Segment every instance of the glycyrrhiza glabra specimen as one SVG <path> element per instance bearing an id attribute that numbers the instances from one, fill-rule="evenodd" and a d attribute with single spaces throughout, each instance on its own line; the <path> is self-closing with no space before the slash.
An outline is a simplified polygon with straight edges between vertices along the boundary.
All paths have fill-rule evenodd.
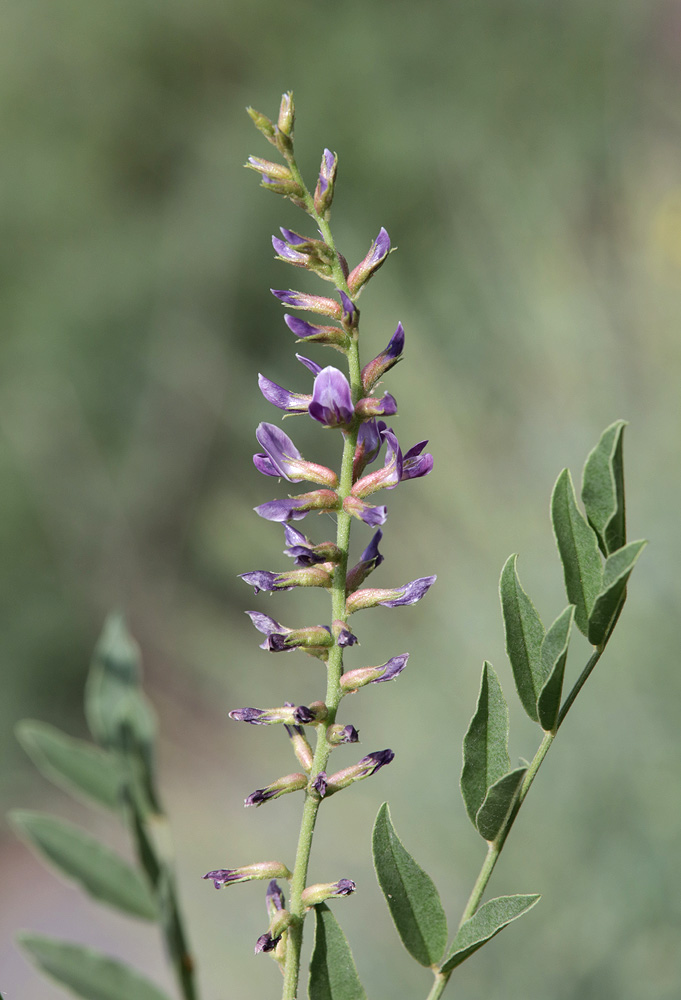
<path id="1" fill-rule="evenodd" d="M 347 763 L 359 733 L 339 712 L 344 695 L 397 678 L 407 665 L 410 652 L 386 648 L 385 662 L 344 671 L 344 650 L 358 643 L 354 613 L 375 607 L 399 608 L 419 602 L 437 579 L 431 574 L 387 589 L 365 586 L 369 577 L 384 561 L 379 548 L 388 511 L 373 495 L 430 473 L 434 464 L 423 440 L 403 450 L 390 422 L 397 412 L 397 400 L 381 387 L 381 380 L 402 358 L 406 335 L 399 322 L 383 350 L 361 365 L 358 296 L 392 253 L 388 232 L 381 228 L 363 259 L 351 269 L 335 244 L 329 222 L 337 174 L 337 156 L 325 148 L 314 191 L 306 187 L 294 155 L 292 94 L 283 95 L 277 123 L 249 108 L 252 121 L 281 157 L 279 162 L 252 156 L 247 163 L 267 189 L 290 200 L 308 216 L 304 234 L 285 228 L 272 241 L 278 259 L 330 283 L 329 295 L 280 288 L 271 291 L 286 309 L 283 320 L 299 342 L 332 347 L 335 363 L 324 367 L 304 355 L 295 355 L 309 374 L 309 392 L 293 392 L 261 373 L 257 382 L 264 398 L 285 416 L 298 415 L 343 438 L 340 469 L 307 461 L 279 423 L 262 422 L 256 430 L 255 468 L 277 483 L 310 484 L 310 491 L 268 499 L 254 509 L 261 518 L 281 524 L 290 569 L 250 569 L 241 578 L 258 594 L 311 586 L 328 591 L 330 605 L 327 622 L 282 624 L 256 607 L 247 611 L 267 653 L 302 652 L 324 663 L 327 687 L 305 704 L 234 708 L 229 714 L 234 720 L 258 726 L 278 725 L 297 768 L 250 792 L 244 805 L 258 807 L 291 792 L 301 795 L 302 815 L 297 848 L 283 843 L 277 860 L 216 858 L 230 867 L 214 868 L 202 876 L 219 888 L 245 882 L 264 882 L 267 925 L 254 932 L 255 952 L 272 958 L 283 974 L 283 1000 L 299 997 L 301 943 L 306 917 L 314 913 L 315 937 L 308 982 L 309 1000 L 366 1000 L 349 946 L 327 902 L 354 894 L 353 872 L 337 872 L 329 861 L 328 882 L 308 885 L 307 873 L 318 812 L 328 798 L 373 775 L 393 760 L 393 748 L 379 748 Z M 512 765 L 508 749 L 509 725 L 507 704 L 492 664 L 484 663 L 478 704 L 464 739 L 461 789 L 467 814 L 486 845 L 485 857 L 450 944 L 446 916 L 435 884 L 398 839 L 386 803 L 379 810 L 373 832 L 374 865 L 394 923 L 408 954 L 433 973 L 427 1000 L 439 998 L 457 966 L 538 902 L 539 895 L 523 893 L 482 900 L 491 876 L 521 806 L 573 702 L 605 650 L 626 600 L 628 580 L 645 542 L 626 543 L 622 420 L 605 429 L 585 463 L 579 507 L 569 470 L 560 473 L 551 499 L 551 516 L 569 604 L 547 629 L 517 576 L 516 556 L 509 557 L 501 573 L 500 592 L 507 651 L 521 705 L 541 731 L 539 745 L 531 760 Z M 128 826 L 137 860 L 132 866 L 78 827 L 42 814 L 19 810 L 13 817 L 17 829 L 32 847 L 93 897 L 133 916 L 158 922 L 182 1000 L 197 1000 L 198 992 L 169 849 L 154 763 L 155 720 L 141 689 L 139 651 L 118 616 L 110 618 L 96 651 L 86 690 L 86 717 L 96 745 L 73 739 L 41 722 L 23 722 L 18 730 L 21 742 L 44 774 L 69 791 L 114 812 Z M 86 1000 L 168 1000 L 155 985 L 125 964 L 70 942 L 25 933 L 20 940 L 28 955 L 49 975 Z M 593 652 L 567 696 L 563 689 L 570 637 L 575 626 L 588 639 Z M 294 524 L 317 512 L 328 512 L 335 521 L 335 538 L 314 539 Z M 355 520 L 372 529 L 355 564 L 350 561 L 350 533 Z M 305 528 L 312 536 L 321 522 L 309 518 Z"/>

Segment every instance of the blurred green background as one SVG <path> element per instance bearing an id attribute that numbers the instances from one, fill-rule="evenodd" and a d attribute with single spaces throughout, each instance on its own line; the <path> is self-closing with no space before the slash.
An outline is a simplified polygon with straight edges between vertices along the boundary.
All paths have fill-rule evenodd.
<path id="1" fill-rule="evenodd" d="M 249 595 L 236 573 L 283 566 L 281 528 L 258 520 L 250 508 L 284 491 L 258 476 L 251 463 L 257 421 L 278 419 L 256 390 L 256 371 L 303 392 L 308 382 L 269 286 L 320 288 L 273 259 L 269 238 L 279 225 L 305 228 L 298 210 L 264 192 L 241 166 L 248 154 L 271 155 L 243 111 L 248 103 L 273 116 L 283 89 L 296 93 L 298 159 L 312 183 L 325 144 L 341 157 L 333 227 L 352 267 L 383 224 L 399 249 L 362 297 L 364 361 L 382 349 L 401 318 L 407 332 L 406 360 L 385 381 L 401 405 L 396 429 L 405 447 L 427 436 L 437 464 L 432 476 L 391 493 L 378 587 L 437 572 L 439 581 L 422 605 L 357 617 L 362 646 L 349 651 L 348 666 L 362 666 L 409 649 L 410 665 L 398 683 L 368 690 L 344 704 L 342 719 L 360 729 L 363 752 L 391 746 L 396 762 L 322 810 L 311 880 L 353 877 L 360 892 L 335 905 L 371 1000 L 426 996 L 431 977 L 402 952 L 370 867 L 370 827 L 386 797 L 403 840 L 437 882 L 454 925 L 484 854 L 458 796 L 461 740 L 475 703 L 483 657 L 494 661 L 512 706 L 511 754 L 531 758 L 538 740 L 518 705 L 504 651 L 496 582 L 505 557 L 517 550 L 521 577 L 547 622 L 566 604 L 547 513 L 551 484 L 566 463 L 576 475 L 604 426 L 625 417 L 630 537 L 649 537 L 617 634 L 547 760 L 492 882 L 492 893 L 541 891 L 541 905 L 460 969 L 452 996 L 493 1000 L 672 1000 L 681 989 L 681 792 L 679 630 L 681 155 L 679 148 L 681 5 L 677 0 L 506 0 L 317 2 L 8 0 L 2 12 L 3 226 L 3 334 L 0 346 L 1 738 L 0 804 L 44 808 L 75 819 L 125 851 L 125 840 L 35 775 L 13 738 L 13 724 L 28 714 L 83 735 L 82 689 L 91 650 L 109 607 L 122 607 L 144 652 L 147 684 L 162 725 L 161 771 L 176 832 L 180 874 L 205 1000 L 278 996 L 278 972 L 252 945 L 266 925 L 261 886 L 241 886 L 219 894 L 199 878 L 207 870 L 272 857 L 292 860 L 300 812 L 298 795 L 244 813 L 242 798 L 291 768 L 280 732 L 238 726 L 226 717 L 231 707 L 308 701 L 323 694 L 321 665 L 303 656 L 266 657 L 243 611 L 255 606 L 290 624 L 326 620 L 324 594 Z M 0 831 L 0 989 L 9 999 L 54 1000 L 61 992 L 35 975 L 10 942 L 17 926 L 84 941 L 126 958 L 168 984 L 156 933 L 97 908 L 38 865 L 5 824 Z M 327 438 L 301 418 L 291 431 L 307 457 L 328 462 Z M 301 526 L 317 540 L 330 536 L 331 520 L 310 518 Z M 575 641 L 570 676 L 581 668 L 583 647 Z M 357 759 L 357 748 L 343 748 L 339 766 Z M 370 533 L 358 525 L 358 552 Z"/>

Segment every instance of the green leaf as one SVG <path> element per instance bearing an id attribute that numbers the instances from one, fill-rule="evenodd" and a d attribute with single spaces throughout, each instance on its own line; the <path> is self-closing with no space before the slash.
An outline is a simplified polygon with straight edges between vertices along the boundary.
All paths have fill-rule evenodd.
<path id="1" fill-rule="evenodd" d="M 626 539 L 625 506 L 622 443 L 626 421 L 620 420 L 606 428 L 599 441 L 587 458 L 583 473 L 581 494 L 589 522 L 596 532 L 601 550 L 605 557 L 625 545 Z"/>
<path id="2" fill-rule="evenodd" d="M 476 711 L 472 718 L 463 743 L 463 767 L 461 777 L 461 791 L 467 811 L 472 823 L 476 827 L 476 815 L 491 785 L 509 771 L 508 738 L 509 729 L 508 710 L 498 678 L 491 664 L 485 660 L 483 667 L 480 691 Z"/>
<path id="3" fill-rule="evenodd" d="M 155 791 L 154 770 L 154 744 L 156 732 L 155 715 L 141 689 L 141 664 L 139 648 L 128 632 L 120 615 L 111 615 L 107 620 L 96 648 L 86 686 L 85 707 L 87 721 L 94 738 L 105 748 L 119 751 L 133 768 L 129 778 L 141 784 L 152 808 L 161 811 Z"/>
<path id="4" fill-rule="evenodd" d="M 133 969 L 120 962 L 91 949 L 31 933 L 23 933 L 18 936 L 18 941 L 29 957 L 43 972 L 85 1000 L 168 1000 L 167 995 Z"/>
<path id="5" fill-rule="evenodd" d="M 79 883 L 85 891 L 94 898 L 136 916 L 150 920 L 157 919 L 157 908 L 150 890 L 141 875 L 107 847 L 76 826 L 59 819 L 41 813 L 17 810 L 9 815 L 19 832 L 35 850 L 55 866 L 61 874 Z"/>
<path id="6" fill-rule="evenodd" d="M 112 810 L 119 809 L 121 805 L 122 774 L 117 759 L 111 754 L 88 742 L 71 737 L 52 726 L 35 720 L 23 720 L 17 726 L 16 733 L 18 740 L 40 772 L 47 778 L 70 793 L 82 796 Z"/>
<path id="7" fill-rule="evenodd" d="M 384 803 L 379 810 L 373 830 L 373 857 L 378 880 L 387 902 L 394 922 L 405 948 L 421 965 L 430 966 L 439 961 L 447 944 L 447 923 L 437 890 L 432 880 L 406 850 L 397 835 L 391 821 L 388 804 Z"/>
<path id="8" fill-rule="evenodd" d="M 485 799 L 476 816 L 476 825 L 482 837 L 489 842 L 493 842 L 502 829 L 506 819 L 514 805 L 527 769 L 526 767 L 520 767 L 511 771 L 495 782 L 489 789 Z"/>
<path id="9" fill-rule="evenodd" d="M 441 968 L 441 972 L 449 972 L 459 965 L 506 926 L 532 908 L 541 897 L 537 894 L 529 895 L 511 895 L 493 899 L 482 905 L 474 915 L 460 927 L 447 957 Z"/>
<path id="10" fill-rule="evenodd" d="M 625 598 L 625 590 L 630 575 L 640 554 L 647 542 L 642 540 L 632 542 L 610 555 L 605 562 L 602 588 L 596 600 L 589 620 L 588 633 L 589 641 L 596 646 L 600 645 L 608 639 Z"/>
<path id="11" fill-rule="evenodd" d="M 323 903 L 315 906 L 315 934 L 313 954 L 311 958 L 308 994 L 310 1000 L 366 1000 L 366 994 L 359 980 L 352 954 L 344 934 L 330 909 Z"/>
<path id="12" fill-rule="evenodd" d="M 571 630 L 574 619 L 574 605 L 569 605 L 550 627 L 542 644 L 542 667 L 545 680 L 537 700 L 538 719 L 543 729 L 548 732 L 553 732 L 559 715 L 564 674 Z"/>
<path id="13" fill-rule="evenodd" d="M 518 695 L 525 710 L 533 721 L 537 721 L 537 698 L 541 685 L 541 646 L 545 632 L 544 627 L 534 605 L 520 584 L 516 569 L 517 555 L 511 555 L 503 567 L 500 580 L 500 593 L 506 638 L 506 648 L 512 668 Z"/>
<path id="14" fill-rule="evenodd" d="M 560 556 L 563 565 L 566 590 L 569 602 L 575 605 L 575 622 L 585 636 L 588 632 L 588 621 L 601 588 L 602 567 L 596 534 L 589 525 L 577 506 L 573 485 L 569 470 L 563 469 L 554 488 L 551 503 L 552 522 Z"/>

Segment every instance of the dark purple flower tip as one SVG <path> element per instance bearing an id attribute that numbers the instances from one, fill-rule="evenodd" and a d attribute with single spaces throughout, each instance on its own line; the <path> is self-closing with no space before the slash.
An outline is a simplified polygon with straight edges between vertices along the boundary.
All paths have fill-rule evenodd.
<path id="1" fill-rule="evenodd" d="M 257 807 L 275 796 L 276 792 L 272 789 L 265 788 L 261 789 L 257 789 L 245 798 L 244 803 L 245 807 L 253 806 Z"/>
<path id="2" fill-rule="evenodd" d="M 269 933 L 265 933 L 258 938 L 255 947 L 255 954 L 272 952 L 274 950 L 281 939 L 281 935 L 273 938 Z"/>
<path id="3" fill-rule="evenodd" d="M 272 633 L 267 637 L 266 642 L 262 644 L 262 648 L 266 648 L 268 651 L 272 652 L 291 651 L 294 647 L 287 645 L 287 635 L 283 634 Z"/>
<path id="4" fill-rule="evenodd" d="M 267 723 L 263 721 L 263 716 L 267 715 L 266 711 L 261 709 L 248 707 L 228 712 L 230 717 L 236 721 L 240 721 L 255 725 L 262 725 Z"/>
<path id="5" fill-rule="evenodd" d="M 320 796 L 322 798 L 326 795 L 327 787 L 327 772 L 321 771 L 316 777 L 312 783 L 312 787 Z"/>
<path id="6" fill-rule="evenodd" d="M 309 415 L 326 427 L 347 427 L 354 417 L 354 409 L 350 387 L 345 375 L 337 369 L 329 366 L 321 370 L 315 379 L 312 399 L 309 405 Z"/>
<path id="7" fill-rule="evenodd" d="M 384 666 L 383 672 L 381 676 L 369 683 L 379 683 L 394 680 L 402 671 L 405 667 L 409 658 L 410 653 L 405 653 L 391 658 Z"/>
<path id="8" fill-rule="evenodd" d="M 248 584 L 254 587 L 254 593 L 257 594 L 261 591 L 290 590 L 292 586 L 278 586 L 278 582 L 281 578 L 280 574 L 264 571 L 254 571 L 238 575 Z"/>
<path id="9" fill-rule="evenodd" d="M 349 879 L 340 879 L 336 884 L 336 890 L 335 895 L 342 896 L 346 896 L 351 894 L 356 891 L 356 886 L 355 882 Z"/>
<path id="10" fill-rule="evenodd" d="M 417 579 L 409 583 L 402 588 L 395 588 L 403 591 L 402 595 L 392 600 L 380 601 L 379 603 L 383 606 L 392 608 L 397 607 L 411 605 L 417 602 L 423 598 L 437 578 L 436 575 L 426 577 Z"/>
<path id="11" fill-rule="evenodd" d="M 351 295 L 356 295 L 363 286 L 386 260 L 391 248 L 390 238 L 386 230 L 382 227 L 378 235 L 372 244 L 366 256 L 349 274 L 347 282 Z"/>
<path id="12" fill-rule="evenodd" d="M 293 712 L 293 717 L 295 722 L 300 725 L 310 724 L 315 721 L 316 717 L 315 713 L 306 706 L 302 705 L 295 708 Z"/>
<path id="13" fill-rule="evenodd" d="M 351 744 L 359 742 L 359 733 L 353 725 L 347 724 L 338 735 L 338 744 Z"/>
<path id="14" fill-rule="evenodd" d="M 427 475 L 433 469 L 433 456 L 429 454 L 422 455 L 423 450 L 429 441 L 425 440 L 418 443 L 414 446 L 404 455 L 401 480 L 405 480 L 417 478 Z"/>
<path id="15" fill-rule="evenodd" d="M 357 637 L 347 628 L 344 628 L 339 631 L 337 638 L 337 645 L 343 648 L 355 645 L 358 641 Z"/>
<path id="16" fill-rule="evenodd" d="M 390 237 L 385 228 L 381 227 L 379 233 L 370 250 L 368 261 L 369 266 L 374 266 L 384 260 L 390 251 L 391 245 Z"/>
<path id="17" fill-rule="evenodd" d="M 390 359 L 395 360 L 400 357 L 404 350 L 405 338 L 405 332 L 402 323 L 398 322 L 396 330 L 383 353 L 386 359 Z"/>
<path id="18" fill-rule="evenodd" d="M 216 889 L 219 889 L 225 885 L 243 880 L 241 874 L 235 870 L 215 870 L 207 873 L 201 878 L 212 880 Z"/>
<path id="19" fill-rule="evenodd" d="M 304 254 L 295 250 L 282 240 L 273 235 L 272 240 L 272 244 L 278 256 L 285 261 L 298 266 L 306 266 L 308 257 Z"/>
<path id="20" fill-rule="evenodd" d="M 272 909 L 276 911 L 280 911 L 284 909 L 284 905 L 285 901 L 283 892 L 275 879 L 273 879 L 269 882 L 266 894 L 266 902 L 268 910 Z"/>
<path id="21" fill-rule="evenodd" d="M 296 354 L 296 358 L 302 364 L 316 377 L 320 373 L 322 369 L 320 365 L 313 361 L 303 356 Z"/>
<path id="22" fill-rule="evenodd" d="M 367 775 L 376 773 L 382 767 L 390 763 L 394 759 L 395 753 L 390 749 L 373 752 L 367 755 L 359 761 L 359 765 L 368 766 Z"/>
<path id="23" fill-rule="evenodd" d="M 339 296 L 341 300 L 342 309 L 341 314 L 343 325 L 351 329 L 355 328 L 358 324 L 359 318 L 359 310 L 348 295 L 339 289 Z"/>
<path id="24" fill-rule="evenodd" d="M 374 569 L 384 561 L 384 557 L 379 553 L 378 546 L 383 536 L 382 532 L 379 528 L 375 533 L 369 543 L 360 555 L 360 562 L 367 563 L 373 563 Z"/>
<path id="25" fill-rule="evenodd" d="M 258 383 L 262 394 L 268 402 L 289 413 L 306 412 L 311 398 L 310 394 L 295 393 L 285 389 L 261 374 L 258 374 Z"/>
<path id="26" fill-rule="evenodd" d="M 405 340 L 405 334 L 401 323 L 398 323 L 395 333 L 384 350 L 364 367 L 361 374 L 362 382 L 365 391 L 370 392 L 376 382 L 400 360 L 403 352 Z"/>

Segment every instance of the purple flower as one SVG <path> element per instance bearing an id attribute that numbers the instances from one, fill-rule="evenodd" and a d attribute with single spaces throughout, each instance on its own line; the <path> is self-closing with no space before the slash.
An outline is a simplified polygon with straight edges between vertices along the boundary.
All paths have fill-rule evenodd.
<path id="1" fill-rule="evenodd" d="M 342 648 L 350 647 L 358 643 L 358 639 L 348 628 L 342 628 L 339 632 L 337 638 L 337 645 Z"/>
<path id="2" fill-rule="evenodd" d="M 408 652 L 394 657 L 381 666 L 361 668 L 346 672 L 341 679 L 341 688 L 344 693 L 351 693 L 370 683 L 378 683 L 395 679 L 405 667 L 409 657 Z"/>
<path id="3" fill-rule="evenodd" d="M 360 555 L 359 562 L 347 573 L 347 590 L 351 592 L 361 585 L 366 577 L 384 561 L 384 557 L 380 553 L 378 549 L 378 545 L 382 538 L 382 531 L 379 529 L 372 538 L 369 544 Z"/>
<path id="4" fill-rule="evenodd" d="M 285 522 L 289 520 L 299 520 L 303 518 L 312 510 L 337 510 L 339 506 L 339 499 L 336 493 L 330 490 L 318 490 L 310 493 L 302 494 L 296 497 L 274 500 L 258 506 L 254 508 L 257 514 L 265 519 L 277 522 Z"/>
<path id="5" fill-rule="evenodd" d="M 312 342 L 318 342 L 336 346 L 345 347 L 348 342 L 347 334 L 342 329 L 332 326 L 320 326 L 312 324 L 289 314 L 285 312 L 284 317 L 285 323 L 298 339 L 302 339 Z"/>
<path id="6" fill-rule="evenodd" d="M 316 242 L 316 241 L 300 235 L 286 228 L 280 227 L 280 231 L 284 239 L 287 243 L 300 246 L 303 245 L 307 245 Z"/>
<path id="7" fill-rule="evenodd" d="M 349 614 L 359 610 L 380 605 L 391 608 L 410 605 L 415 603 L 422 599 L 436 580 L 436 575 L 417 579 L 401 587 L 392 589 L 370 589 L 358 590 L 349 595 L 346 601 L 346 612 Z"/>
<path id="8" fill-rule="evenodd" d="M 345 896 L 352 894 L 356 889 L 356 885 L 351 879 L 340 879 L 337 883 L 331 883 L 315 884 L 307 887 L 302 894 L 302 901 L 305 906 L 310 907 L 317 905 L 332 897 Z"/>
<path id="9" fill-rule="evenodd" d="M 296 266 L 306 267 L 309 259 L 307 255 L 296 250 L 285 242 L 275 236 L 272 236 L 272 244 L 279 258 Z"/>
<path id="10" fill-rule="evenodd" d="M 328 366 L 321 371 L 315 379 L 312 400 L 309 405 L 309 415 L 326 427 L 348 427 L 354 416 L 354 411 L 350 386 L 345 376 L 338 369 Z"/>
<path id="11" fill-rule="evenodd" d="M 257 863 L 240 867 L 236 869 L 224 869 L 211 871 L 202 877 L 213 881 L 216 889 L 226 885 L 254 880 L 280 878 L 288 879 L 292 877 L 291 872 L 282 863 L 271 861 Z"/>
<path id="12" fill-rule="evenodd" d="M 288 413 L 307 412 L 311 398 L 310 394 L 295 393 L 285 389 L 259 373 L 258 378 L 259 388 L 267 401 Z"/>
<path id="13" fill-rule="evenodd" d="M 327 740 L 334 746 L 346 744 L 350 744 L 359 742 L 359 733 L 353 725 L 347 725 L 343 727 L 339 725 L 334 725 L 327 728 Z"/>
<path id="14" fill-rule="evenodd" d="M 358 518 L 371 527 L 376 527 L 385 523 L 388 514 L 386 506 L 372 506 L 366 503 L 360 498 L 350 495 L 343 502 L 343 508 L 346 512 Z"/>
<path id="15" fill-rule="evenodd" d="M 271 293 L 283 304 L 290 307 L 332 317 L 339 320 L 341 316 L 341 308 L 333 299 L 292 290 L 284 290 L 270 289 Z"/>
<path id="16" fill-rule="evenodd" d="M 395 333 L 384 350 L 364 367 L 361 374 L 363 388 L 365 392 L 369 393 L 379 379 L 401 359 L 405 341 L 405 336 L 402 324 L 398 323 Z"/>
<path id="17" fill-rule="evenodd" d="M 255 954 L 272 952 L 274 950 L 281 939 L 281 934 L 273 938 L 267 931 L 257 939 L 255 947 Z"/>
<path id="18" fill-rule="evenodd" d="M 312 787 L 320 796 L 320 798 L 325 798 L 327 787 L 327 777 L 326 772 L 322 771 L 321 770 L 312 783 Z"/>
<path id="19" fill-rule="evenodd" d="M 307 786 L 307 776 L 301 773 L 293 773 L 285 776 L 277 780 L 266 787 L 257 789 L 245 798 L 244 803 L 246 807 L 253 806 L 257 806 L 291 792 L 303 789 Z"/>
<path id="20" fill-rule="evenodd" d="M 276 880 L 274 878 L 269 882 L 266 894 L 266 906 L 269 914 L 273 915 L 274 912 L 278 912 L 284 909 L 284 895 Z"/>
<path id="21" fill-rule="evenodd" d="M 366 776 L 376 773 L 382 767 L 392 762 L 394 758 L 394 752 L 390 749 L 373 752 L 367 755 L 359 761 L 359 765 L 363 765 L 367 770 Z"/>
<path id="22" fill-rule="evenodd" d="M 267 571 L 254 571 L 238 575 L 247 583 L 254 587 L 255 595 L 260 591 L 283 591 L 298 587 L 330 587 L 332 580 L 331 572 L 321 564 L 300 569 L 281 573 L 274 573 Z"/>
<path id="23" fill-rule="evenodd" d="M 391 416 L 397 414 L 397 403 L 394 397 L 390 393 L 385 393 L 382 398 L 366 397 L 359 400 L 356 407 L 356 413 L 362 420 L 379 416 Z"/>
<path id="24" fill-rule="evenodd" d="M 372 244 L 368 253 L 365 257 L 353 270 L 348 276 L 347 283 L 351 295 L 355 296 L 362 287 L 382 265 L 386 260 L 391 248 L 390 238 L 386 230 L 382 227 L 378 235 Z"/>
<path id="25" fill-rule="evenodd" d="M 300 532 L 289 524 L 285 522 L 284 526 L 285 538 L 287 546 L 284 550 L 284 554 L 295 559 L 295 564 L 299 566 L 311 566 L 325 561 L 325 555 L 316 552 L 312 543 Z"/>
<path id="26" fill-rule="evenodd" d="M 426 475 L 433 469 L 433 458 L 431 454 L 421 455 L 421 453 L 429 441 L 424 440 L 411 448 L 404 456 L 402 464 L 402 470 L 401 481 L 421 477 Z"/>
<path id="27" fill-rule="evenodd" d="M 296 648 L 302 648 L 310 651 L 319 648 L 329 647 L 334 644 L 330 628 L 326 626 L 312 626 L 300 629 L 290 629 L 268 616 L 256 611 L 246 611 L 255 627 L 268 638 L 261 644 L 260 648 L 273 652 L 286 651 Z"/>
<path id="28" fill-rule="evenodd" d="M 254 464 L 262 474 L 277 477 L 284 477 L 290 482 L 299 482 L 304 479 L 326 486 L 336 486 L 338 482 L 335 472 L 323 466 L 306 461 L 288 436 L 278 426 L 263 422 L 259 424 L 256 433 L 256 439 L 265 450 L 265 454 L 257 453 L 254 457 Z"/>
<path id="29" fill-rule="evenodd" d="M 255 725 L 265 725 L 269 724 L 269 719 L 267 711 L 257 708 L 248 707 L 236 710 L 229 711 L 229 717 L 236 721 L 240 721 Z"/>
<path id="30" fill-rule="evenodd" d="M 359 310 L 346 293 L 339 289 L 339 296 L 341 300 L 342 310 L 341 316 L 343 325 L 346 329 L 355 329 L 359 321 Z"/>
<path id="31" fill-rule="evenodd" d="M 356 886 L 355 882 L 349 879 L 341 879 L 336 884 L 336 895 L 341 896 L 348 896 L 356 890 Z"/>
<path id="32" fill-rule="evenodd" d="M 383 468 L 371 472 L 356 482 L 352 488 L 352 496 L 362 499 L 383 488 L 392 489 L 397 485 L 402 477 L 403 465 L 402 455 L 397 438 L 392 429 L 387 429 L 382 432 L 382 436 L 386 443 L 386 455 Z"/>
<path id="33" fill-rule="evenodd" d="M 382 751 L 375 751 L 365 756 L 356 764 L 348 767 L 327 778 L 327 794 L 332 794 L 346 787 L 355 781 L 361 780 L 374 774 L 382 767 L 390 763 L 394 758 L 394 753 L 390 748 Z"/>
<path id="34" fill-rule="evenodd" d="M 383 421 L 377 421 L 372 418 L 361 423 L 358 434 L 357 444 L 353 461 L 353 482 L 357 481 L 367 465 L 374 461 L 378 454 L 382 444 L 382 432 L 387 428 Z"/>
<path id="35" fill-rule="evenodd" d="M 329 186 L 334 181 L 337 167 L 337 156 L 329 150 L 325 148 L 323 153 L 318 182 L 319 195 L 325 194 Z"/>
<path id="36" fill-rule="evenodd" d="M 281 582 L 281 575 L 279 574 L 266 571 L 254 571 L 240 575 L 238 576 L 253 587 L 255 595 L 261 591 L 289 590 L 293 588 L 293 584 L 287 585 Z"/>

